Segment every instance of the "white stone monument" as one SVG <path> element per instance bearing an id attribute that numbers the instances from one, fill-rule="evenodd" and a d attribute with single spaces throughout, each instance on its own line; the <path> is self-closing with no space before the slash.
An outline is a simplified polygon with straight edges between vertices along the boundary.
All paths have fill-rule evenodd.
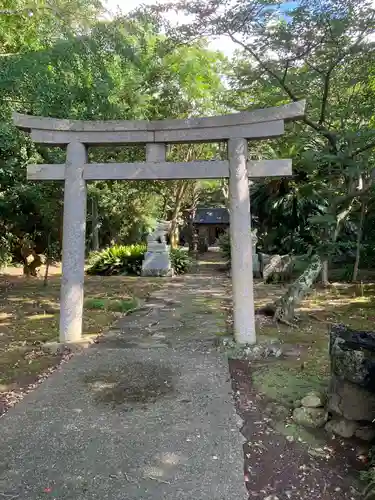
<path id="1" fill-rule="evenodd" d="M 146 252 L 142 267 L 142 276 L 173 276 L 173 270 L 170 259 L 170 247 L 166 241 L 166 234 L 170 228 L 170 222 L 161 220 L 157 222 L 155 230 L 148 235 L 147 240 L 147 252 Z"/>

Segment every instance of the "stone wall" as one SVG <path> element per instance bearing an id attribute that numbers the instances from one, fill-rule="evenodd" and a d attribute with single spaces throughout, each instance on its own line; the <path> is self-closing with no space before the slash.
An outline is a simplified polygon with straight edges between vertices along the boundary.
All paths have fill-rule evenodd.
<path id="1" fill-rule="evenodd" d="M 344 325 L 338 324 L 332 326 L 330 333 L 331 380 L 328 395 L 327 408 L 331 415 L 331 419 L 327 424 L 326 429 L 344 437 L 356 436 L 370 441 L 375 438 L 375 332 L 370 332 L 353 330 Z"/>

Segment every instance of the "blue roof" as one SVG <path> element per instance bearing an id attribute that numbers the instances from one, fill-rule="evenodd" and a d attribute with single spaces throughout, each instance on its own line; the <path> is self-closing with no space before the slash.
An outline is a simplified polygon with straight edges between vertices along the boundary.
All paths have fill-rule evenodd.
<path id="1" fill-rule="evenodd" d="M 196 224 L 229 224 L 229 213 L 228 209 L 224 208 L 201 208 L 196 210 L 196 213 L 193 222 Z"/>

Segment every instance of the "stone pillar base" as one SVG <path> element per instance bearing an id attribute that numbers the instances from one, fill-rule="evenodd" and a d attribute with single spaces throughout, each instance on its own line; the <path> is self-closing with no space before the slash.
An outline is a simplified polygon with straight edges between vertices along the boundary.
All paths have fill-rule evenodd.
<path id="1" fill-rule="evenodd" d="M 161 277 L 172 277 L 174 273 L 171 264 L 170 259 L 169 252 L 156 252 L 150 251 L 145 254 L 145 258 L 143 262 L 141 276 Z"/>

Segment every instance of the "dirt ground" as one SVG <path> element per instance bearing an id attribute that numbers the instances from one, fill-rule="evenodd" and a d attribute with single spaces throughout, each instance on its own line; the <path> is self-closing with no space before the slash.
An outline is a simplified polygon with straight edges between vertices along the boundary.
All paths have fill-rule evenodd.
<path id="1" fill-rule="evenodd" d="M 44 342 L 58 339 L 59 318 L 60 266 L 51 267 L 50 276 L 47 287 L 43 286 L 43 278 L 27 278 L 22 275 L 22 268 L 9 268 L 6 273 L 0 275 L 0 401 L 4 394 L 24 388 L 33 383 L 38 377 L 52 369 L 62 358 L 61 354 L 55 356 L 46 353 L 39 347 Z M 111 277 L 87 276 L 85 280 L 85 303 L 83 323 L 83 334 L 90 336 L 97 336 L 123 313 L 127 306 L 131 306 L 138 300 L 146 299 L 152 289 L 160 287 L 160 280 L 117 276 Z"/>
<path id="2" fill-rule="evenodd" d="M 361 485 L 358 484 L 358 472 L 364 465 L 359 458 L 362 453 L 362 443 L 329 438 L 324 431 L 313 434 L 305 433 L 291 424 L 285 424 L 285 414 L 282 414 L 279 406 L 273 406 L 273 400 L 258 391 L 253 382 L 253 374 L 256 370 L 247 361 L 230 361 L 230 368 L 235 394 L 237 411 L 244 421 L 242 432 L 246 440 L 244 447 L 245 466 L 245 480 L 250 499 L 287 500 L 356 500 L 360 498 Z"/>
<path id="3" fill-rule="evenodd" d="M 260 340 L 281 340 L 286 356 L 276 360 L 251 364 L 246 361 L 230 361 L 230 370 L 236 397 L 237 410 L 244 422 L 242 432 L 246 440 L 244 447 L 245 467 L 245 477 L 250 499 L 285 500 L 355 500 L 361 498 L 360 493 L 364 486 L 359 481 L 359 470 L 364 469 L 367 459 L 368 445 L 356 440 L 333 439 L 323 430 L 311 432 L 294 424 L 290 417 L 293 403 L 311 390 L 326 391 L 328 383 L 330 370 L 328 351 L 330 323 L 343 323 L 361 330 L 373 330 L 375 315 L 375 286 L 371 282 L 364 285 L 352 285 L 345 283 L 336 283 L 326 289 L 317 287 L 303 303 L 298 312 L 300 319 L 296 328 L 274 324 L 271 319 L 263 316 L 257 316 L 257 333 Z M 255 300 L 257 308 L 264 305 L 282 294 L 286 287 L 278 285 L 265 285 L 258 281 L 255 285 Z"/>

